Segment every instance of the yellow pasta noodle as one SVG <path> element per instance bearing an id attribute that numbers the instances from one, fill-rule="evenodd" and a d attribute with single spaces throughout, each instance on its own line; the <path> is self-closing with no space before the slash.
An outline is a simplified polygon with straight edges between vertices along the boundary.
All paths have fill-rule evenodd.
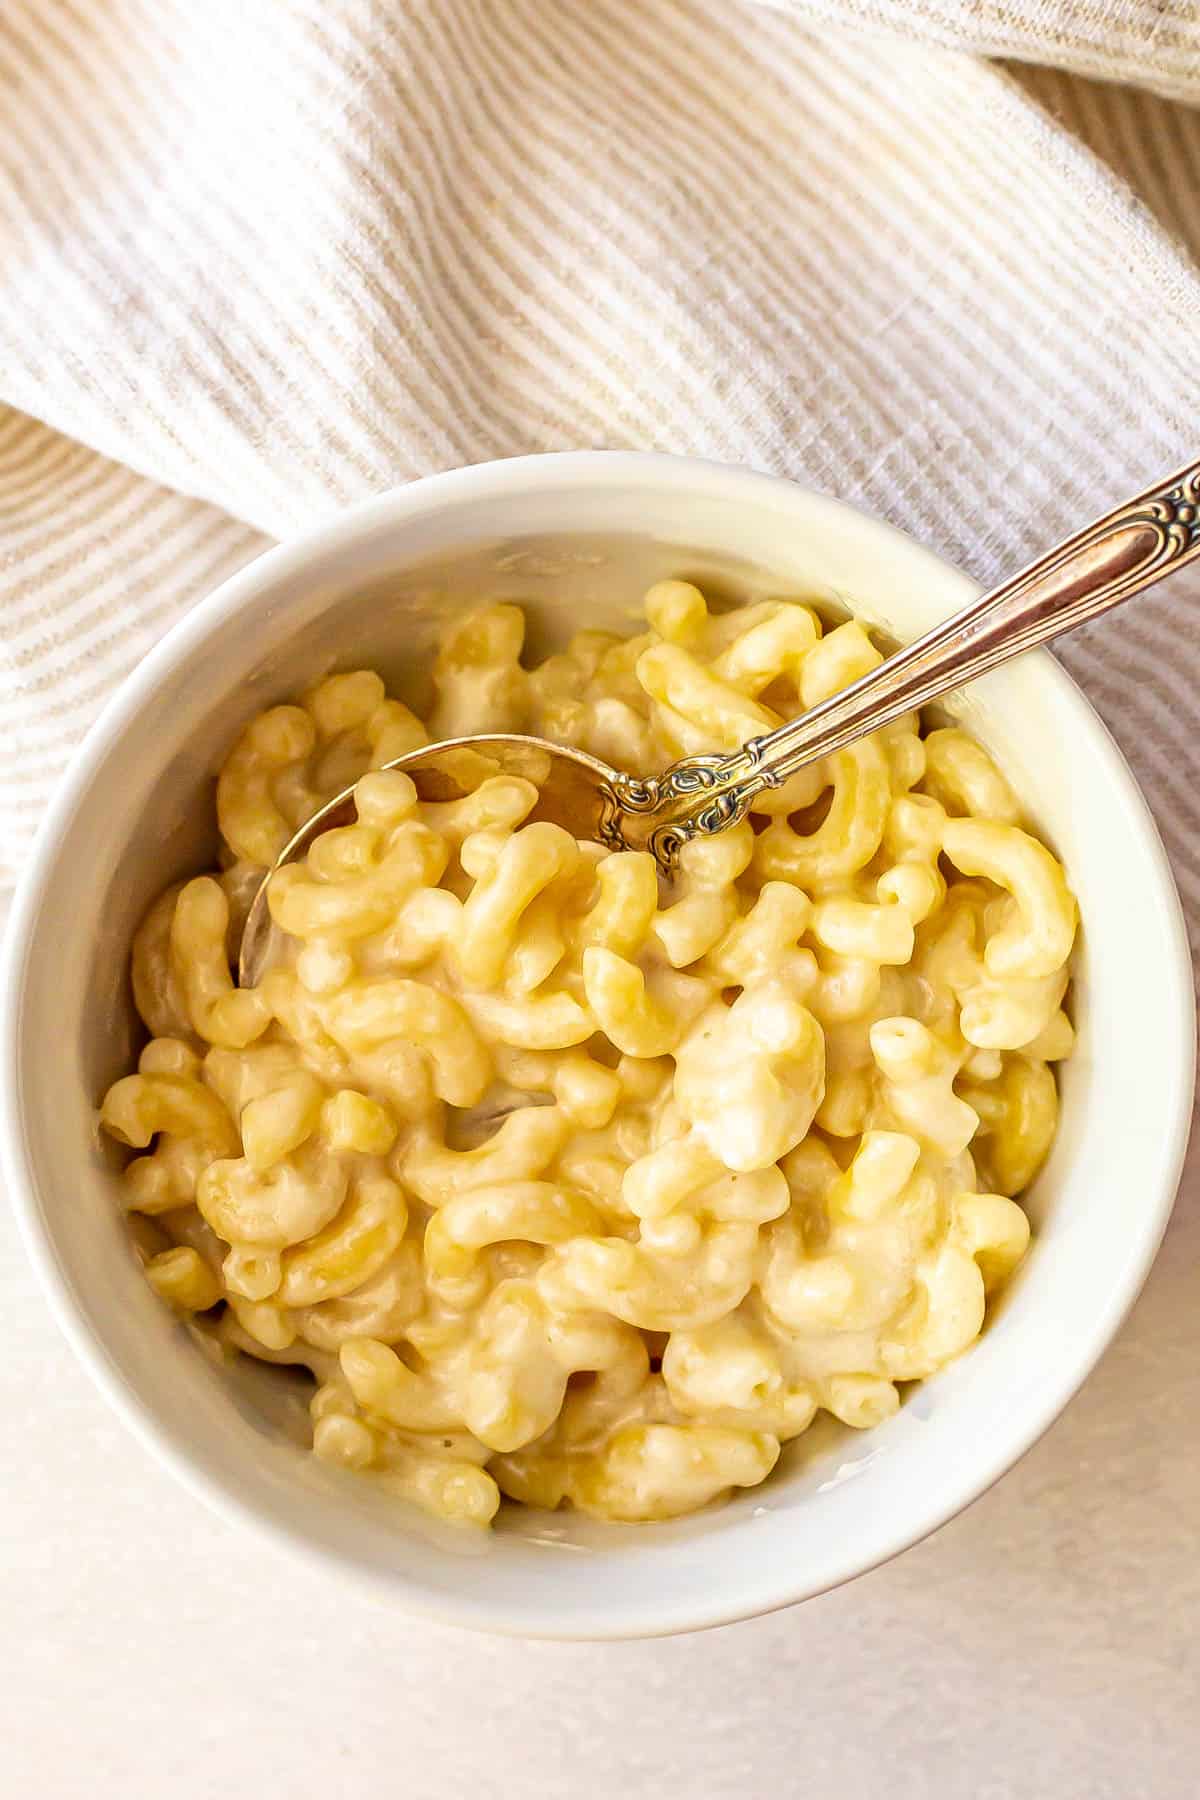
<path id="1" fill-rule="evenodd" d="M 371 670 L 339 670 L 247 722 L 216 783 L 223 868 L 174 883 L 148 911 L 132 945 L 133 994 L 151 1039 L 102 1100 L 100 1126 L 132 1155 L 120 1177 L 150 1284 L 189 1330 L 212 1333 L 225 1350 L 311 1371 L 313 1448 L 321 1461 L 465 1528 L 486 1527 L 502 1501 L 578 1508 L 611 1520 L 665 1520 L 767 1479 L 781 1452 L 823 1410 L 849 1429 L 887 1428 L 906 1383 L 932 1375 L 978 1336 L 989 1297 L 1021 1263 L 1031 1232 L 1019 1199 L 1049 1152 L 1058 1113 L 1053 1064 L 1071 1053 L 1070 984 L 1076 909 L 1063 868 L 1027 828 L 1006 777 L 966 732 L 908 715 L 756 799 L 753 819 L 687 846 L 669 884 L 646 852 L 609 852 L 537 817 L 537 787 L 464 752 L 461 799 L 425 803 L 409 775 L 384 766 L 432 737 L 527 729 L 650 773 L 682 754 L 733 749 L 875 668 L 881 654 L 859 622 L 827 625 L 802 596 L 718 610 L 691 581 L 663 580 L 644 596 L 646 630 L 628 639 L 585 629 L 537 667 L 526 666 L 521 609 L 503 600 L 467 611 L 446 631 L 433 668 L 433 710 L 422 721 Z M 249 894 L 305 817 L 352 785 L 356 811 L 270 879 L 268 896 L 280 951 L 257 990 L 236 988 L 231 963 Z"/>

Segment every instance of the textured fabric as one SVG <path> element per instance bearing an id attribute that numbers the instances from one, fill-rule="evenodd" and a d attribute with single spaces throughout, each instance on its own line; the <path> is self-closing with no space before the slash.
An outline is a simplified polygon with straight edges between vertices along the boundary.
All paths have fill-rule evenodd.
<path id="1" fill-rule="evenodd" d="M 933 45 L 1049 65 L 1109 81 L 1135 84 L 1174 99 L 1200 101 L 1200 11 L 1195 0 L 771 0 L 805 18 L 832 26 L 900 33 Z"/>
<path id="2" fill-rule="evenodd" d="M 110 688 L 174 616 L 269 540 L 303 528 L 351 500 L 441 467 L 527 451 L 602 445 L 699 453 L 779 471 L 863 503 L 989 579 L 1198 448 L 1200 277 L 1179 241 L 1198 170 L 1196 115 L 1161 101 L 1026 69 L 1019 79 L 946 43 L 1144 81 L 1165 94 L 1199 94 L 1194 0 L 878 0 L 183 0 L 6 0 L 0 12 L 0 403 L 0 670 L 0 880 L 15 873 L 64 759 Z M 1200 657 L 1186 576 L 1064 648 L 1145 780 L 1190 895 L 1200 903 L 1200 808 L 1190 775 Z"/>
<path id="3" fill-rule="evenodd" d="M 1200 259 L 1200 106 L 1177 105 L 1133 89 L 1069 76 L 1058 69 L 1014 65 L 1011 71 L 1018 81 L 1059 123 L 1082 140 L 1139 194 L 1165 228 L 1186 246 L 1194 259 Z"/>

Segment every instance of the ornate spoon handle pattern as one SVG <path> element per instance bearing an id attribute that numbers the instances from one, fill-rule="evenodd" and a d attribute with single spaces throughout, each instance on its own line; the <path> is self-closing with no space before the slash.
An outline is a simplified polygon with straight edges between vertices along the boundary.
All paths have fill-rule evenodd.
<path id="1" fill-rule="evenodd" d="M 822 704 L 729 755 L 686 758 L 656 777 L 616 776 L 604 822 L 604 839 L 615 847 L 649 847 L 664 868 L 672 867 L 681 845 L 698 835 L 712 834 L 743 817 L 756 794 L 779 785 L 800 768 L 975 679 L 1008 660 L 1095 618 L 1200 555 L 1200 461 L 1195 461 L 1077 533 Z"/>

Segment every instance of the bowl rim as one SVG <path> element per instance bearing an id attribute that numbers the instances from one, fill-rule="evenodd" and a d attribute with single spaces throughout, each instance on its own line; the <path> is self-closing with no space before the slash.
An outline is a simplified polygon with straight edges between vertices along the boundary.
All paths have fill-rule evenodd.
<path id="1" fill-rule="evenodd" d="M 21 1023 L 25 963 L 60 838 L 101 762 L 165 674 L 262 590 L 299 575 L 316 556 L 336 553 L 377 528 L 446 504 L 530 488 L 583 490 L 641 479 L 690 491 L 706 483 L 728 499 L 796 504 L 886 544 L 901 545 L 910 568 L 924 557 L 944 588 L 952 577 L 965 601 L 981 590 L 969 577 L 903 531 L 857 506 L 780 477 L 717 461 L 655 452 L 584 450 L 513 457 L 433 474 L 348 507 L 321 525 L 259 555 L 194 605 L 119 684 L 78 746 L 54 794 L 13 897 L 0 964 L 0 1164 L 22 1241 L 61 1331 L 105 1398 L 150 1453 L 217 1514 L 325 1567 L 380 1600 L 381 1572 L 246 1498 L 233 1475 L 206 1466 L 131 1387 L 110 1355 L 101 1332 L 86 1316 L 58 1259 L 27 1154 L 22 1092 Z M 1168 1073 L 1159 1156 L 1125 1270 L 1086 1345 L 999 1447 L 973 1461 L 969 1478 L 947 1481 L 922 1523 L 900 1527 L 886 1549 L 863 1560 L 847 1553 L 820 1582 L 789 1583 L 785 1570 L 765 1583 L 748 1569 L 735 1604 L 707 1605 L 702 1597 L 669 1606 L 650 1600 L 564 1614 L 542 1605 L 523 1617 L 470 1598 L 418 1589 L 397 1569 L 386 1583 L 410 1616 L 502 1635 L 566 1639 L 624 1639 L 711 1628 L 810 1599 L 889 1561 L 943 1525 L 990 1488 L 1036 1443 L 1078 1391 L 1108 1348 L 1143 1287 L 1170 1217 L 1188 1143 L 1194 1091 L 1196 1009 L 1187 932 L 1173 873 L 1148 803 L 1114 739 L 1073 680 L 1044 649 L 1024 658 L 1088 740 L 1088 754 L 1099 759 L 1140 839 L 1147 879 L 1157 887 L 1166 929 L 1166 959 L 1175 965 L 1174 1014 L 1162 1024 L 1173 1040 L 1162 1062 Z"/>

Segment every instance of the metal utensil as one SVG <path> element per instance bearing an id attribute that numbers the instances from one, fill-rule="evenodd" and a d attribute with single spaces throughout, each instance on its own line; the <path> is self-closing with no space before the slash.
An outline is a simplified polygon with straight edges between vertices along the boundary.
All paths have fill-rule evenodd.
<path id="1" fill-rule="evenodd" d="M 452 800 L 476 786 L 481 768 L 470 752 L 486 757 L 496 773 L 521 775 L 537 784 L 541 798 L 533 814 L 616 850 L 650 850 L 664 873 L 671 873 L 682 845 L 698 835 L 712 835 L 743 818 L 757 794 L 779 786 L 796 771 L 975 679 L 1023 652 L 1077 628 L 1200 556 L 1200 461 L 1194 461 L 1075 534 L 829 699 L 730 754 L 689 756 L 654 777 L 616 770 L 582 751 L 515 733 L 470 737 L 425 746 L 385 766 L 409 773 L 422 800 Z M 259 887 L 247 917 L 239 960 L 239 984 L 253 986 L 265 964 L 271 928 L 266 895 L 273 868 Z M 282 851 L 274 868 L 302 857 L 319 833 L 354 820 L 353 789 L 346 789 L 308 820 Z"/>

